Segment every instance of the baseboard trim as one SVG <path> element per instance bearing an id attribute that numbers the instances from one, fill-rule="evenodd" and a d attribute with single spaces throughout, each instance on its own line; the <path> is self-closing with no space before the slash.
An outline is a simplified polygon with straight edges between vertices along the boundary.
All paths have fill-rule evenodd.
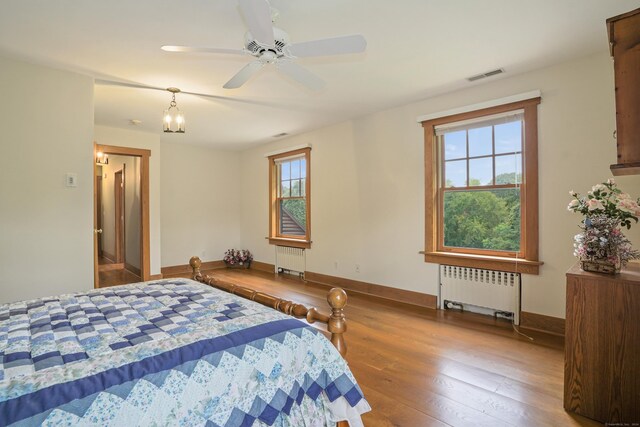
<path id="1" fill-rule="evenodd" d="M 115 261 L 116 258 L 115 255 L 111 254 L 106 251 L 103 250 L 102 253 L 102 257 L 105 258 L 113 263 L 117 263 Z"/>
<path id="2" fill-rule="evenodd" d="M 253 261 L 252 260 L 250 269 L 261 271 L 269 273 L 274 273 L 275 271 L 275 265 L 273 264 L 266 263 L 257 261 Z"/>
<path id="3" fill-rule="evenodd" d="M 163 274 L 157 274 L 155 275 L 151 275 L 149 278 L 149 280 L 158 280 L 163 279 Z"/>
<path id="4" fill-rule="evenodd" d="M 163 276 L 171 275 L 176 274 L 192 273 L 192 267 L 188 264 L 182 264 L 184 265 L 169 266 L 161 268 L 161 272 Z M 202 271 L 216 269 L 225 268 L 226 266 L 222 260 L 218 260 L 214 261 L 202 262 L 201 269 Z"/>
<path id="5" fill-rule="evenodd" d="M 138 268 L 130 264 L 125 262 L 124 264 L 124 268 L 132 273 L 137 275 L 137 276 L 141 277 L 141 270 Z"/>
<path id="6" fill-rule="evenodd" d="M 565 319 L 522 311 L 520 314 L 520 328 L 533 330 L 559 336 L 565 336 Z"/>
<path id="7" fill-rule="evenodd" d="M 371 295 L 377 297 L 395 301 L 419 306 L 432 309 L 437 309 L 437 297 L 433 295 L 406 290 L 344 278 L 317 273 L 305 271 L 305 280 L 320 284 L 340 287 L 346 290 Z"/>

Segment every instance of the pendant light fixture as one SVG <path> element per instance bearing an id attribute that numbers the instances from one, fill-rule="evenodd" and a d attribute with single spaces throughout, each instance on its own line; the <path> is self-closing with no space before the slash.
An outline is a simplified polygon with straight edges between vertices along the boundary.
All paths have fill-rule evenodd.
<path id="1" fill-rule="evenodd" d="M 180 89 L 173 87 L 165 89 L 172 93 L 172 99 L 169 108 L 164 111 L 163 124 L 163 128 L 164 132 L 171 133 L 185 133 L 185 125 L 184 114 L 178 109 L 175 98 L 176 94 L 180 92 Z"/>

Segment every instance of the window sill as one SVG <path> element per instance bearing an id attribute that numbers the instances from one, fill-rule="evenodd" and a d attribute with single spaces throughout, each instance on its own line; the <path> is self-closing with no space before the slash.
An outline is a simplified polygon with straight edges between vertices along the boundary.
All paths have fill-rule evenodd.
<path id="1" fill-rule="evenodd" d="M 423 251 L 425 262 L 443 264 L 456 266 L 478 268 L 536 275 L 539 275 L 539 268 L 544 262 L 530 260 L 519 258 L 511 258 L 492 256 L 466 254 L 443 252 L 425 252 Z"/>
<path id="2" fill-rule="evenodd" d="M 306 249 L 310 249 L 312 242 L 308 240 L 287 238 L 277 237 L 267 237 L 269 244 L 276 245 L 293 247 Z"/>

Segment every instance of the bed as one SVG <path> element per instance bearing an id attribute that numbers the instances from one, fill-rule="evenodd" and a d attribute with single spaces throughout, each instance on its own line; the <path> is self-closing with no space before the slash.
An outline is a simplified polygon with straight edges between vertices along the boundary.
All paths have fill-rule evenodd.
<path id="1" fill-rule="evenodd" d="M 200 259 L 191 258 L 195 279 L 166 279 L 0 305 L 0 425 L 30 426 L 37 425 L 135 426 L 140 425 L 263 426 L 326 426 L 339 425 L 362 426 L 360 415 L 371 409 L 339 351 L 346 352 L 343 336 L 346 326 L 342 312 L 346 299 L 344 291 L 334 288 L 329 295 L 331 314 L 325 315 L 316 310 L 226 282 L 221 282 L 199 273 Z M 318 330 L 293 317 L 328 323 L 331 342 Z"/>

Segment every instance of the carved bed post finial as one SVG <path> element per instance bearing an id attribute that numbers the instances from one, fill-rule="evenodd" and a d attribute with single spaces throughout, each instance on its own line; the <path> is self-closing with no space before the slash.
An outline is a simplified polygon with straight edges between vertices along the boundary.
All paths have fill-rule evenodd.
<path id="1" fill-rule="evenodd" d="M 195 256 L 190 259 L 189 263 L 193 271 L 192 279 L 196 280 L 200 277 L 202 277 L 202 273 L 201 273 L 200 269 L 202 262 L 199 257 Z"/>
<path id="2" fill-rule="evenodd" d="M 347 294 L 342 288 L 332 288 L 329 292 L 327 300 L 332 310 L 328 323 L 328 330 L 331 334 L 331 341 L 343 357 L 346 356 L 347 350 L 343 335 L 346 332 L 347 328 L 346 320 L 343 309 L 347 302 Z"/>

